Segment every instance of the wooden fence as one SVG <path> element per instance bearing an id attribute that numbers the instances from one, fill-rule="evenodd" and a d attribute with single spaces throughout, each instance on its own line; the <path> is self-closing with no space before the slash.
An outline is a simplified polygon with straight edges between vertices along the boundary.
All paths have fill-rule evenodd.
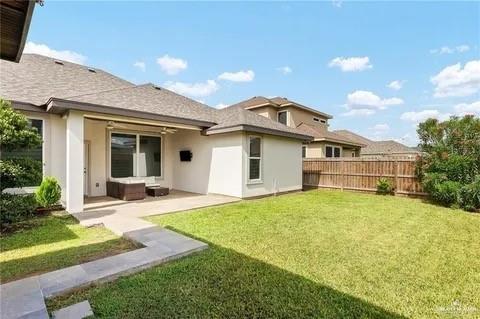
<path id="1" fill-rule="evenodd" d="M 351 190 L 375 192 L 378 179 L 384 177 L 390 180 L 395 188 L 395 193 L 398 194 L 421 196 L 425 195 L 419 182 L 415 174 L 415 159 L 387 159 L 343 158 L 312 158 L 303 160 L 303 184 L 305 188 L 320 187 L 346 189 Z"/>

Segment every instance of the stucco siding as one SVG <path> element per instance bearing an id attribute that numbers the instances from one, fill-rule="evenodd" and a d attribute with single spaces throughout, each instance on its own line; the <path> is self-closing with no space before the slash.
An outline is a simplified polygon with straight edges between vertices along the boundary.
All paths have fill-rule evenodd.
<path id="1" fill-rule="evenodd" d="M 244 158 L 243 197 L 251 197 L 260 196 L 302 189 L 302 145 L 301 141 L 267 135 L 262 136 L 262 161 L 261 165 L 262 175 L 262 179 L 261 183 L 248 183 L 248 137 L 250 134 L 246 133 L 244 139 Z"/>
<path id="2" fill-rule="evenodd" d="M 174 145 L 173 149 L 175 154 L 173 166 L 173 188 L 181 190 L 204 194 L 209 193 L 215 193 L 232 196 L 241 197 L 242 169 L 242 142 L 241 133 L 235 133 L 212 136 L 203 136 L 199 131 L 183 131 L 175 134 Z M 192 152 L 193 156 L 191 162 L 181 162 L 178 155 L 180 150 L 188 150 Z"/>
<path id="3" fill-rule="evenodd" d="M 328 127 L 326 123 L 317 122 L 313 120 L 314 117 L 319 119 L 324 120 L 328 123 L 328 119 L 317 114 L 314 114 L 295 107 L 287 107 L 283 109 L 286 109 L 289 113 L 289 126 L 294 127 L 298 127 L 301 123 L 305 123 L 311 125 L 318 126 L 327 129 L 327 126 Z"/>

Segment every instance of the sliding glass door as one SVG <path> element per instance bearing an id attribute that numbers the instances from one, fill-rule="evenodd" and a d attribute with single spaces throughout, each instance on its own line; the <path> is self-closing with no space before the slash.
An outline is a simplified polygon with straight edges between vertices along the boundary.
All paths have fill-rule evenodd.
<path id="1" fill-rule="evenodd" d="M 160 177 L 162 172 L 161 165 L 161 156 L 162 142 L 160 136 L 153 136 L 140 134 L 120 133 L 112 132 L 110 140 L 110 173 L 112 178 L 133 177 L 140 177 L 153 176 Z"/>

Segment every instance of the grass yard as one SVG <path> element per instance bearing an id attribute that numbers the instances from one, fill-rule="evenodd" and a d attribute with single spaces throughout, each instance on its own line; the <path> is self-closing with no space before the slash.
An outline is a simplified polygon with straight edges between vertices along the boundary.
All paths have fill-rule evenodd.
<path id="1" fill-rule="evenodd" d="M 78 224 L 74 218 L 64 213 L 56 213 L 49 216 L 36 218 L 26 222 L 24 229 L 11 234 L 7 234 L 0 237 L 0 277 L 2 283 L 13 280 L 66 267 L 133 249 L 135 246 L 130 242 L 115 235 L 103 227 L 87 228 Z"/>
<path id="2" fill-rule="evenodd" d="M 48 301 L 51 310 L 85 299 L 89 300 L 97 317 L 114 318 L 272 318 L 419 318 L 452 317 L 451 310 L 459 312 L 462 318 L 480 318 L 480 215 L 436 206 L 414 199 L 324 190 L 249 201 L 168 215 L 149 217 L 150 221 L 208 242 L 211 246 L 209 250 L 110 283 L 83 290 Z"/>

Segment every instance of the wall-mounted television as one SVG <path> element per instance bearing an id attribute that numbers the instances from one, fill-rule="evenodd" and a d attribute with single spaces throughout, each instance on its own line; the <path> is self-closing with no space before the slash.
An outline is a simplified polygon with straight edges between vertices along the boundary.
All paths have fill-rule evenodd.
<path id="1" fill-rule="evenodd" d="M 188 161 L 189 162 L 191 161 L 192 157 L 193 156 L 191 151 L 187 150 L 183 150 L 179 152 L 180 156 L 180 161 L 184 162 Z"/>

